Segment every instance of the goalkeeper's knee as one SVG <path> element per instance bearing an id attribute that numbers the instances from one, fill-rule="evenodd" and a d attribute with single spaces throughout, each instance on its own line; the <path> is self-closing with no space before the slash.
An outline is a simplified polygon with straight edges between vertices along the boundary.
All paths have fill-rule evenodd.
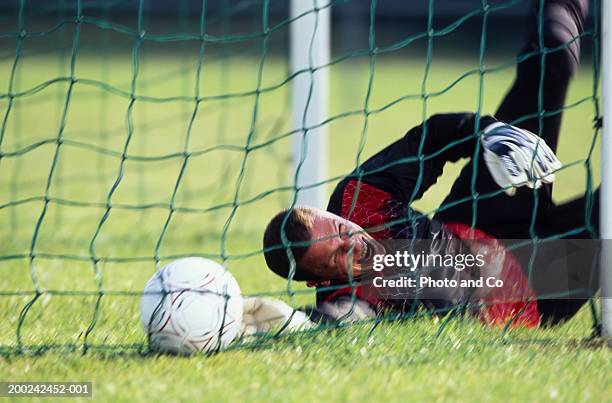
<path id="1" fill-rule="evenodd" d="M 553 51 L 545 56 L 550 59 L 547 63 L 547 74 L 562 77 L 569 77 L 578 70 L 580 58 L 580 36 L 583 32 L 585 20 L 588 13 L 589 0 L 549 0 L 544 3 L 542 19 L 542 36 L 544 47 Z M 534 1 L 531 15 L 530 44 L 533 50 L 539 49 L 539 34 L 538 26 L 540 19 L 540 10 L 539 1 Z"/>

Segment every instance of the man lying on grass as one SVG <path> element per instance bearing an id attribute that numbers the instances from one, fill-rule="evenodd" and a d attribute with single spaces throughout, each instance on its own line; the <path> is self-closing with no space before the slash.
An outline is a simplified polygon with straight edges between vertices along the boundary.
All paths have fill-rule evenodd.
<path id="1" fill-rule="evenodd" d="M 493 117 L 464 113 L 436 115 L 411 130 L 403 137 L 374 155 L 338 184 L 332 194 L 326 211 L 302 207 L 282 211 L 270 221 L 263 239 L 266 264 L 275 274 L 317 287 L 317 307 L 332 317 L 365 318 L 386 312 L 413 313 L 418 307 L 442 313 L 463 306 L 489 324 L 511 324 L 531 327 L 562 322 L 574 315 L 592 293 L 575 298 L 544 299 L 531 281 L 528 262 L 517 259 L 500 239 L 524 239 L 558 237 L 568 234 L 573 238 L 597 237 L 599 208 L 597 191 L 594 198 L 582 198 L 559 206 L 552 202 L 552 180 L 561 165 L 555 156 L 562 113 L 569 83 L 579 64 L 580 38 L 588 8 L 588 0 L 555 0 L 544 3 L 541 36 L 547 52 L 542 72 L 537 1 L 532 8 L 527 44 L 520 54 L 515 82 Z M 427 240 L 428 249 L 421 254 L 456 255 L 458 251 L 481 256 L 484 272 L 503 282 L 503 287 L 484 286 L 478 290 L 447 287 L 435 290 L 428 286 L 406 287 L 394 294 L 375 286 L 375 257 L 388 254 L 389 240 Z M 462 158 L 471 158 L 455 181 L 451 191 L 432 219 L 411 209 L 410 205 L 434 184 L 448 161 L 457 161 Z M 563 276 L 583 276 L 590 266 L 572 265 Z M 472 274 L 456 270 L 450 273 L 446 270 L 447 279 L 469 279 Z M 556 291 L 568 293 L 567 284 Z"/>

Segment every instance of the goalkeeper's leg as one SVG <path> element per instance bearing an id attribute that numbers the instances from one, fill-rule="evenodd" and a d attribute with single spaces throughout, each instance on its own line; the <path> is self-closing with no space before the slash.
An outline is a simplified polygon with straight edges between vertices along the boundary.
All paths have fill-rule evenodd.
<path id="1" fill-rule="evenodd" d="M 598 242 L 589 240 L 600 238 L 599 227 L 600 197 L 598 189 L 588 197 L 582 197 L 560 205 L 551 207 L 544 212 L 538 223 L 538 234 L 544 238 L 568 237 L 573 240 L 545 242 L 539 245 L 536 254 L 536 267 L 543 270 L 533 270 L 532 285 L 539 297 L 538 306 L 543 319 L 543 323 L 556 324 L 570 319 L 599 289 L 599 251 Z M 542 263 L 548 257 L 561 263 L 557 265 Z M 566 297 L 558 298 L 559 294 Z"/>
<path id="2" fill-rule="evenodd" d="M 519 57 L 530 57 L 517 65 L 516 79 L 497 111 L 496 116 L 502 120 L 541 135 L 552 150 L 556 152 L 563 108 L 571 77 L 578 70 L 580 57 L 580 35 L 583 31 L 584 21 L 588 12 L 588 0 L 550 0 L 544 2 L 542 13 L 542 39 L 539 34 L 540 8 L 539 1 L 535 1 L 530 12 L 528 40 Z M 553 114 L 542 119 L 538 116 L 540 100 L 542 104 L 542 111 Z M 540 51 L 540 40 L 550 52 L 542 55 Z M 545 63 L 543 78 L 541 68 L 542 56 Z"/>
<path id="3" fill-rule="evenodd" d="M 553 150 L 556 149 L 562 113 L 570 80 L 578 67 L 580 50 L 580 37 L 588 9 L 588 0 L 552 0 L 545 3 L 542 16 L 542 40 L 546 48 L 556 50 L 543 56 L 539 51 L 540 47 L 539 24 L 539 1 L 535 1 L 529 17 L 529 31 L 526 44 L 518 57 L 526 59 L 517 65 L 516 78 L 511 88 L 498 109 L 497 116 L 501 120 L 540 134 Z M 436 218 L 442 221 L 452 221 L 470 224 L 474 222 L 477 227 L 499 238 L 528 238 L 535 203 L 532 189 L 521 188 L 513 198 L 502 193 L 491 198 L 479 198 L 475 209 L 472 200 L 472 177 L 473 167 L 471 162 L 464 167 L 442 206 L 466 200 L 436 214 Z M 478 171 L 474 191 L 483 196 L 500 190 L 489 173 L 481 155 L 478 162 Z M 539 209 L 546 209 L 551 203 L 552 187 L 546 186 L 538 191 Z M 542 112 L 553 113 L 543 119 L 539 118 L 541 100 Z M 540 64 L 544 56 L 544 70 L 543 75 Z M 544 78 L 540 93 L 540 78 Z"/>
<path id="4" fill-rule="evenodd" d="M 596 239 L 600 237 L 599 227 L 600 211 L 600 191 L 599 187 L 588 197 L 584 196 L 563 204 L 550 206 L 543 214 L 537 225 L 538 233 L 543 237 L 561 236 L 576 239 Z M 575 230 L 579 230 L 578 232 L 568 233 Z"/>

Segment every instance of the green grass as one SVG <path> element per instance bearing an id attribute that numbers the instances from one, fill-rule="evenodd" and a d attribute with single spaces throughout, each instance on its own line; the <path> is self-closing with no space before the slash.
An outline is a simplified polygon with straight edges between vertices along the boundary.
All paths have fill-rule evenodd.
<path id="1" fill-rule="evenodd" d="M 507 344 L 500 341 L 497 332 L 474 323 L 457 323 L 450 326 L 442 337 L 434 339 L 436 323 L 429 320 L 417 320 L 412 322 L 381 325 L 369 336 L 369 326 L 357 326 L 341 331 L 331 331 L 290 339 L 285 339 L 259 349 L 245 349 L 226 352 L 212 357 L 120 356 L 89 355 L 85 357 L 74 354 L 58 356 L 50 354 L 34 358 L 28 357 L 11 359 L 4 364 L 3 379 L 65 379 L 94 380 L 94 397 L 101 400 L 140 401 L 167 399 L 176 400 L 235 401 L 253 400 L 278 401 L 308 401 L 318 399 L 332 401 L 522 401 L 609 401 L 611 389 L 609 377 L 610 354 L 608 349 L 583 346 L 572 342 L 580 333 L 572 325 L 553 331 L 517 332 Z M 589 325 L 587 321 L 579 321 L 581 326 Z"/>
<path id="2" fill-rule="evenodd" d="M 291 202 L 292 191 L 264 192 L 293 184 L 289 174 L 290 136 L 248 153 L 221 149 L 191 157 L 175 197 L 175 207 L 195 209 L 199 212 L 176 211 L 163 237 L 162 231 L 180 168 L 193 101 L 151 102 L 138 100 L 128 113 L 129 100 L 83 81 L 97 80 L 129 93 L 131 76 L 129 49 L 109 55 L 84 53 L 77 57 L 75 75 L 79 80 L 73 87 L 58 161 L 48 195 L 51 199 L 32 250 L 33 233 L 44 209 L 44 189 L 50 170 L 68 84 L 56 83 L 35 94 L 16 98 L 7 125 L 0 164 L 0 205 L 32 198 L 29 202 L 0 208 L 0 344 L 6 354 L 0 362 L 0 380 L 93 380 L 95 397 L 101 400 L 207 399 L 233 401 L 254 398 L 277 401 L 314 399 L 353 400 L 415 400 L 606 401 L 612 394 L 610 349 L 582 344 L 591 327 L 587 309 L 567 324 L 553 329 L 511 332 L 502 340 L 500 331 L 469 321 L 454 321 L 436 338 L 440 323 L 431 319 L 363 326 L 299 335 L 208 357 L 142 356 L 126 347 L 143 344 L 146 338 L 139 324 L 138 295 L 117 295 L 112 292 L 138 293 L 156 268 L 155 255 L 162 265 L 175 255 L 201 254 L 225 261 L 245 293 L 285 293 L 286 283 L 268 272 L 260 252 L 263 228 L 271 215 Z M 260 95 L 254 121 L 255 95 L 203 102 L 192 127 L 188 150 L 194 152 L 223 144 L 244 147 L 249 132 L 254 146 L 288 132 L 288 84 Z M 583 165 L 593 140 L 592 74 L 588 62 L 573 83 L 568 104 L 583 100 L 565 113 L 559 153 L 562 162 L 579 162 L 559 173 L 555 196 L 559 202 L 583 193 L 587 173 Z M 162 57 L 143 46 L 136 95 L 153 97 L 194 96 L 194 59 Z M 422 58 L 378 57 L 368 109 L 377 110 L 408 94 L 420 94 L 424 71 Z M 361 161 L 423 120 L 423 102 L 418 97 L 400 102 L 368 118 Z M 258 59 L 236 57 L 226 64 L 213 58 L 204 64 L 199 94 L 207 97 L 256 89 Z M 332 68 L 331 115 L 363 109 L 370 71 L 367 59 L 340 63 Z M 366 117 L 363 113 L 336 119 L 329 124 L 329 177 L 346 174 L 354 168 Z M 21 92 L 68 72 L 68 64 L 46 56 L 25 56 L 18 65 L 14 92 Z M 426 114 L 476 109 L 480 78 L 475 74 L 466 77 L 443 94 L 428 101 Z M 477 67 L 477 59 L 435 55 L 426 88 L 431 93 L 448 87 L 461 74 Z M 510 67 L 484 75 L 483 113 L 492 113 L 510 84 L 515 69 Z M 105 210 L 108 193 L 117 177 L 129 116 L 134 128 L 122 181 L 112 197 L 113 210 L 91 243 Z M 424 211 L 434 210 L 448 190 L 462 163 L 448 166 L 438 184 L 415 206 Z M 26 352 L 43 345 L 60 345 L 38 356 L 16 355 L 18 317 L 36 288 L 47 291 L 30 307 L 19 333 Z M 262 89 L 279 83 L 286 77 L 285 61 L 271 56 L 263 66 Z M 288 302 L 313 303 L 313 294 L 297 284 L 298 295 Z M 82 357 L 81 353 L 87 328 L 94 324 L 87 341 L 95 347 Z M 97 318 L 94 314 L 98 280 L 104 292 Z M 1 75 L 8 78 L 12 60 L 1 60 Z M 133 157 L 156 157 L 177 153 L 165 160 L 143 161 Z M 592 161 L 596 183 L 599 163 L 597 146 Z M 241 187 L 236 186 L 243 158 L 247 157 Z M 237 192 L 239 207 L 231 220 L 231 205 Z M 508 59 L 487 61 L 488 66 L 503 65 Z M 9 100 L 0 99 L 0 112 L 5 113 Z M 26 152 L 23 147 L 52 140 Z M 94 267 L 92 253 L 103 260 Z M 134 256 L 147 258 L 141 261 L 124 260 Z M 81 204 L 61 204 L 56 201 L 67 200 Z M 115 349 L 108 351 L 97 349 L 102 345 Z M 29 252 L 37 256 L 30 265 Z"/>

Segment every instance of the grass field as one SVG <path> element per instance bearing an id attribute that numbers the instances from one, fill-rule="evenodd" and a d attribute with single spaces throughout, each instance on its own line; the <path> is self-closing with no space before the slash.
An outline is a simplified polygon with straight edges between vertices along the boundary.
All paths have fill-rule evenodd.
<path id="1" fill-rule="evenodd" d="M 60 80 L 33 92 L 27 91 L 59 76 L 70 76 L 69 65 L 43 54 L 24 57 L 18 64 L 13 93 L 27 92 L 13 101 L 1 147 L 0 184 L 0 380 L 93 380 L 96 400 L 246 400 L 297 401 L 319 399 L 346 401 L 390 400 L 485 401 L 612 401 L 612 356 L 608 348 L 580 343 L 589 333 L 591 322 L 588 310 L 558 329 L 514 331 L 502 339 L 500 331 L 469 320 L 452 322 L 438 338 L 439 322 L 433 319 L 353 327 L 285 338 L 259 347 L 237 349 L 209 357 L 182 358 L 137 354 L 146 339 L 139 322 L 138 293 L 155 268 L 175 256 L 197 254 L 223 261 L 238 280 L 244 294 L 262 293 L 285 294 L 286 282 L 268 273 L 260 252 L 263 227 L 273 213 L 291 202 L 290 151 L 288 85 L 256 94 L 215 100 L 219 94 L 251 92 L 257 87 L 259 59 L 243 58 L 205 60 L 198 93 L 205 98 L 188 129 L 195 105 L 195 59 L 163 57 L 145 44 L 140 50 L 138 73 L 135 78 L 136 103 L 129 107 L 132 79 L 131 50 L 109 54 L 86 52 L 75 58 L 75 85 Z M 360 162 L 434 112 L 473 110 L 478 108 L 479 76 L 473 73 L 451 86 L 460 75 L 479 66 L 476 57 L 435 56 L 426 84 L 427 92 L 447 91 L 428 100 L 426 112 L 419 97 L 424 75 L 423 57 L 379 57 L 375 67 L 368 110 L 385 109 L 369 115 L 363 138 L 364 113 L 338 118 L 329 123 L 329 178 L 345 174 L 354 169 L 361 140 L 366 141 Z M 559 156 L 564 163 L 577 163 L 560 172 L 554 198 L 561 202 L 584 192 L 586 180 L 585 160 L 593 143 L 592 67 L 587 62 L 573 83 L 568 104 L 575 104 L 565 114 Z M 370 72 L 367 58 L 340 63 L 332 67 L 331 115 L 363 110 Z M 482 113 L 492 113 L 513 79 L 512 55 L 487 62 L 487 67 L 509 65 L 484 76 Z M 415 207 L 432 212 L 446 193 L 462 163 L 447 167 L 439 183 Z M 285 60 L 272 55 L 263 64 L 260 88 L 274 87 L 286 78 Z M 38 289 L 45 292 L 30 308 L 19 331 L 27 355 L 16 354 L 19 315 Z M 295 285 L 298 293 L 289 303 L 312 303 L 313 293 Z M 0 76 L 9 78 L 13 58 L 2 58 Z M 598 146 L 591 158 L 597 183 Z M 0 98 L 0 110 L 4 116 L 10 100 Z M 409 93 L 417 96 L 385 107 Z M 33 353 L 42 345 L 53 347 L 39 355 Z M 90 351 L 81 355 L 86 333 Z M 191 153 L 182 177 L 185 150 Z M 105 293 L 96 309 L 97 290 Z"/>

